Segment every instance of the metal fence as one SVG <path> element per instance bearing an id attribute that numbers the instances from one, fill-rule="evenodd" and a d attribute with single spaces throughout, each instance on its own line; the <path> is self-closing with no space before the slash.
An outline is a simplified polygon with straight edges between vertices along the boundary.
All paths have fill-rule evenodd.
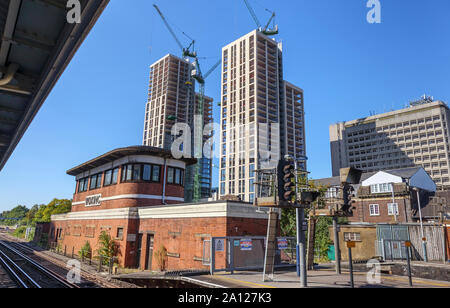
<path id="1" fill-rule="evenodd" d="M 404 241 L 396 240 L 386 240 L 377 240 L 375 246 L 376 244 L 376 250 L 377 256 L 382 257 L 384 261 L 392 260 L 390 261 L 399 260 L 406 260 L 408 251 Z"/>
<path id="2" fill-rule="evenodd" d="M 381 224 L 377 226 L 377 239 L 375 243 L 376 250 L 376 254 L 384 260 L 402 260 L 406 259 L 406 250 L 404 246 L 404 241 L 410 241 L 412 245 L 411 248 L 411 259 L 420 261 L 424 260 L 424 254 L 422 240 L 422 233 L 420 224 L 388 225 Z M 444 230 L 443 226 L 433 225 L 424 225 L 423 228 L 424 236 L 426 240 L 427 256 L 429 261 L 442 261 L 446 259 L 446 246 Z"/>
<path id="3" fill-rule="evenodd" d="M 266 237 L 260 236 L 251 236 L 247 237 L 214 237 L 209 241 L 204 241 L 204 254 L 203 261 L 205 265 L 209 265 L 211 274 L 224 271 L 229 272 L 251 270 L 262 270 L 264 267 Z M 296 264 L 296 238 L 291 238 L 281 237 L 277 239 L 277 248 L 275 260 L 275 268 L 289 267 Z M 207 249 L 210 245 L 210 253 L 208 254 Z"/>

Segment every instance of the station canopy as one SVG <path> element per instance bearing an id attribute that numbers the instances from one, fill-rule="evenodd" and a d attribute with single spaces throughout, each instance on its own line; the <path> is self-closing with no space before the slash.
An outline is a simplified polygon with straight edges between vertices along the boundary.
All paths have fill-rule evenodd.
<path id="1" fill-rule="evenodd" d="M 73 12 L 74 6 L 66 7 L 73 2 L 66 0 L 0 0 L 0 29 L 1 35 L 0 52 L 0 171 L 1 171 L 52 89 L 63 72 L 107 5 L 110 0 L 79 0 L 81 11 L 79 23 L 68 23 L 67 14 Z"/>

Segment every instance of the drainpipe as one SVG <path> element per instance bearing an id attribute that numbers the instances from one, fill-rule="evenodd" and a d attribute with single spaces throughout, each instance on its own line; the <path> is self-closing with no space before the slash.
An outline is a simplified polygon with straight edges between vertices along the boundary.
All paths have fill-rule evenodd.
<path id="1" fill-rule="evenodd" d="M 163 184 L 162 201 L 163 205 L 167 205 L 165 197 L 166 190 L 166 186 L 167 162 L 167 158 L 164 158 L 163 176 Z"/>
<path id="2" fill-rule="evenodd" d="M 4 86 L 9 84 L 11 82 L 19 68 L 19 65 L 15 63 L 11 63 L 8 67 L 5 76 L 1 79 L 0 80 L 0 86 Z"/>

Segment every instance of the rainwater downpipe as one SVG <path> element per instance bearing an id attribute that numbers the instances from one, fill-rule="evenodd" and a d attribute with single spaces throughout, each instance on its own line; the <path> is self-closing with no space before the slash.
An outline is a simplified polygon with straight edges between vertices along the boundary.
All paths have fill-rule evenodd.
<path id="1" fill-rule="evenodd" d="M 15 63 L 11 63 L 8 67 L 5 76 L 1 79 L 0 80 L 0 86 L 4 86 L 9 84 L 11 82 L 19 68 L 19 65 Z"/>
<path id="2" fill-rule="evenodd" d="M 167 167 L 167 158 L 164 158 L 163 176 L 163 184 L 162 201 L 163 205 L 167 205 L 165 196 L 166 190 L 166 185 Z"/>

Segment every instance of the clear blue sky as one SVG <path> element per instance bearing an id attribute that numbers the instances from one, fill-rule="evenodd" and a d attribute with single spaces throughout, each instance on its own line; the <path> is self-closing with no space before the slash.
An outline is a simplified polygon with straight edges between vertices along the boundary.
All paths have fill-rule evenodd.
<path id="1" fill-rule="evenodd" d="M 285 79 L 303 88 L 305 92 L 307 151 L 312 177 L 328 177 L 331 172 L 328 128 L 331 123 L 363 117 L 374 111 L 379 113 L 402 107 L 410 100 L 415 99 L 426 93 L 450 103 L 450 0 L 382 0 L 382 24 L 368 24 L 366 20 L 366 0 L 284 0 L 280 1 L 250 0 L 263 23 L 269 16 L 264 7 L 276 10 L 280 33 L 278 37 L 284 44 Z M 0 211 L 22 204 L 29 207 L 37 203 L 47 203 L 53 198 L 72 198 L 75 186 L 74 178 L 65 174 L 68 169 L 117 147 L 141 144 L 145 104 L 147 100 L 149 65 L 168 53 L 179 54 L 177 46 L 153 9 L 151 0 L 111 0 L 109 5 L 55 87 L 8 162 L 0 174 Z M 206 69 L 220 57 L 221 47 L 254 29 L 254 24 L 242 0 L 217 1 L 205 0 L 155 0 L 175 28 L 181 28 L 198 42 L 197 49 L 202 56 L 210 58 L 202 65 Z M 220 96 L 219 75 L 216 71 L 207 82 L 207 94 L 218 100 Z M 215 117 L 220 116 L 216 105 Z M 176 31 L 184 41 L 183 35 Z"/>

